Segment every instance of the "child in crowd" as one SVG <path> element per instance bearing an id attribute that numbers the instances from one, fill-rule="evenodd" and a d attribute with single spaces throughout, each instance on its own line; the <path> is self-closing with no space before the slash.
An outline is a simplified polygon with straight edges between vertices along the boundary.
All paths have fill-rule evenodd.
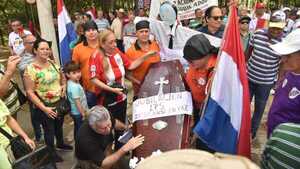
<path id="1" fill-rule="evenodd" d="M 74 139 L 76 139 L 76 136 L 79 129 L 82 123 L 84 118 L 87 114 L 86 115 L 88 108 L 87 103 L 86 96 L 82 87 L 79 82 L 81 78 L 81 73 L 79 64 L 78 64 L 73 61 L 72 61 L 68 63 L 67 63 L 64 68 L 64 73 L 65 73 L 68 80 L 67 83 L 67 96 L 69 101 L 71 105 L 71 117 L 73 118 L 74 122 Z"/>

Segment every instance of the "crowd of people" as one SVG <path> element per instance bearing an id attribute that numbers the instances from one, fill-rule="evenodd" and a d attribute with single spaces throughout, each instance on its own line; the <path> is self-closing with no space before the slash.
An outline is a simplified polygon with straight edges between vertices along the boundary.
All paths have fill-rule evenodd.
<path id="1" fill-rule="evenodd" d="M 118 139 L 131 125 L 126 114 L 127 108 L 127 88 L 125 84 L 125 78 L 131 81 L 133 85 L 134 100 L 136 99 L 141 85 L 151 65 L 161 61 L 160 50 L 165 47 L 173 49 L 173 36 L 168 37 L 168 46 L 160 42 L 154 33 L 154 38 L 150 38 L 152 20 L 148 20 L 146 11 L 139 9 L 136 16 L 135 11 L 120 9 L 113 12 L 106 13 L 99 9 L 95 17 L 90 13 L 74 13 L 73 21 L 77 34 L 77 39 L 69 44 L 72 54 L 72 61 L 63 66 L 55 63 L 51 48 L 51 42 L 41 38 L 37 38 L 30 32 L 23 29 L 22 23 L 18 20 L 12 20 L 11 25 L 12 31 L 9 35 L 9 48 L 12 56 L 8 57 L 6 68 L 0 63 L 0 127 L 10 133 L 14 132 L 22 137 L 32 149 L 43 142 L 54 152 L 55 162 L 62 162 L 63 158 L 57 153 L 57 149 L 72 151 L 74 146 L 65 143 L 63 134 L 64 114 L 58 111 L 57 106 L 61 99 L 67 98 L 71 107 L 70 115 L 74 122 L 74 129 L 75 155 L 78 163 L 75 168 L 82 169 L 110 168 L 122 157 L 142 144 L 145 138 L 140 135 L 133 137 L 126 143 L 121 143 Z M 273 103 L 268 111 L 267 130 L 268 141 L 263 152 L 261 168 L 296 168 L 300 166 L 300 40 L 300 10 L 288 8 L 279 9 L 268 12 L 264 3 L 257 3 L 253 14 L 244 7 L 238 8 L 240 36 L 247 66 L 250 100 L 254 99 L 254 107 L 251 124 L 252 141 L 256 139 L 257 131 L 260 126 L 267 102 L 271 92 L 275 91 Z M 195 9 L 195 18 L 181 21 L 180 25 L 193 30 L 204 33 L 191 36 L 183 47 L 183 58 L 188 62 L 188 68 L 185 75 L 187 86 L 191 92 L 194 104 L 193 118 L 194 126 L 199 120 L 206 96 L 206 89 L 210 84 L 213 72 L 216 67 L 218 50 L 204 34 L 207 34 L 222 39 L 228 17 L 227 7 L 211 6 L 204 11 L 200 9 Z M 12 79 L 18 68 L 28 99 L 34 135 L 34 141 L 23 131 L 16 120 L 18 112 L 22 106 L 18 99 L 17 87 Z M 9 142 L 4 135 L 0 134 L 0 169 L 11 169 L 7 150 Z M 216 152 L 198 138 L 194 148 L 211 152 Z M 137 39 L 125 50 L 123 38 L 127 36 L 133 36 Z M 176 7 L 172 6 L 174 10 L 177 16 Z M 157 20 L 164 20 L 158 15 Z"/>

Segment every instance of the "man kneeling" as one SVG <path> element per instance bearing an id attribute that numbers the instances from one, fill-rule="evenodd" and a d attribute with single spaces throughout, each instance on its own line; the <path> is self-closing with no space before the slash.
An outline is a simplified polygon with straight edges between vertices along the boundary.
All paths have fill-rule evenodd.
<path id="1" fill-rule="evenodd" d="M 124 130 L 127 128 L 125 125 L 111 116 L 107 109 L 101 106 L 95 106 L 90 110 L 88 120 L 84 122 L 79 130 L 76 140 L 75 145 L 75 154 L 78 160 L 76 167 L 76 169 L 92 169 L 109 168 L 113 165 L 125 154 L 143 144 L 144 137 L 140 135 L 131 139 L 120 149 L 113 153 L 109 154 L 113 140 L 113 129 Z"/>

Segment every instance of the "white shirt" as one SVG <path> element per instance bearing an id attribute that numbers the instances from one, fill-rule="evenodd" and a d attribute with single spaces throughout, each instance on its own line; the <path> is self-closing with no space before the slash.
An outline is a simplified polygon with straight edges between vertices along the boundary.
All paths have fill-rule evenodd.
<path id="1" fill-rule="evenodd" d="M 153 35 L 154 35 L 155 39 L 159 44 L 161 50 L 160 52 L 160 56 L 162 61 L 173 60 L 180 60 L 180 61 L 184 68 L 188 68 L 188 63 L 183 57 L 183 49 L 187 40 L 194 35 L 199 34 L 201 34 L 201 32 L 196 31 L 192 29 L 185 27 L 184 27 L 176 22 L 172 28 L 172 30 L 169 25 L 168 25 L 161 21 L 154 19 L 149 18 L 150 26 L 150 30 Z M 221 43 L 221 39 L 205 34 L 204 34 L 208 39 L 213 46 L 218 47 L 219 47 Z M 173 37 L 173 49 L 168 48 L 171 34 Z"/>
<path id="2" fill-rule="evenodd" d="M 23 39 L 20 37 L 18 33 L 12 32 L 9 35 L 9 46 L 12 47 L 15 54 L 19 55 L 23 52 L 25 48 L 23 43 Z M 24 30 L 24 34 L 27 35 L 33 34 L 30 31 Z"/>

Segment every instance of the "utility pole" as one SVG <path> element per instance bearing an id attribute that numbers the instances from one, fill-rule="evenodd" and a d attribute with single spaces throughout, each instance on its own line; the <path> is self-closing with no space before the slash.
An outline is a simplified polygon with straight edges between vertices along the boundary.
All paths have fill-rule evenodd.
<path id="1" fill-rule="evenodd" d="M 36 2 L 37 6 L 38 16 L 40 25 L 41 33 L 41 37 L 47 40 L 52 42 L 52 50 L 55 61 L 58 64 L 60 64 L 59 57 L 58 48 L 57 43 L 55 30 L 53 20 L 52 8 L 51 4 L 51 0 L 37 0 Z"/>

